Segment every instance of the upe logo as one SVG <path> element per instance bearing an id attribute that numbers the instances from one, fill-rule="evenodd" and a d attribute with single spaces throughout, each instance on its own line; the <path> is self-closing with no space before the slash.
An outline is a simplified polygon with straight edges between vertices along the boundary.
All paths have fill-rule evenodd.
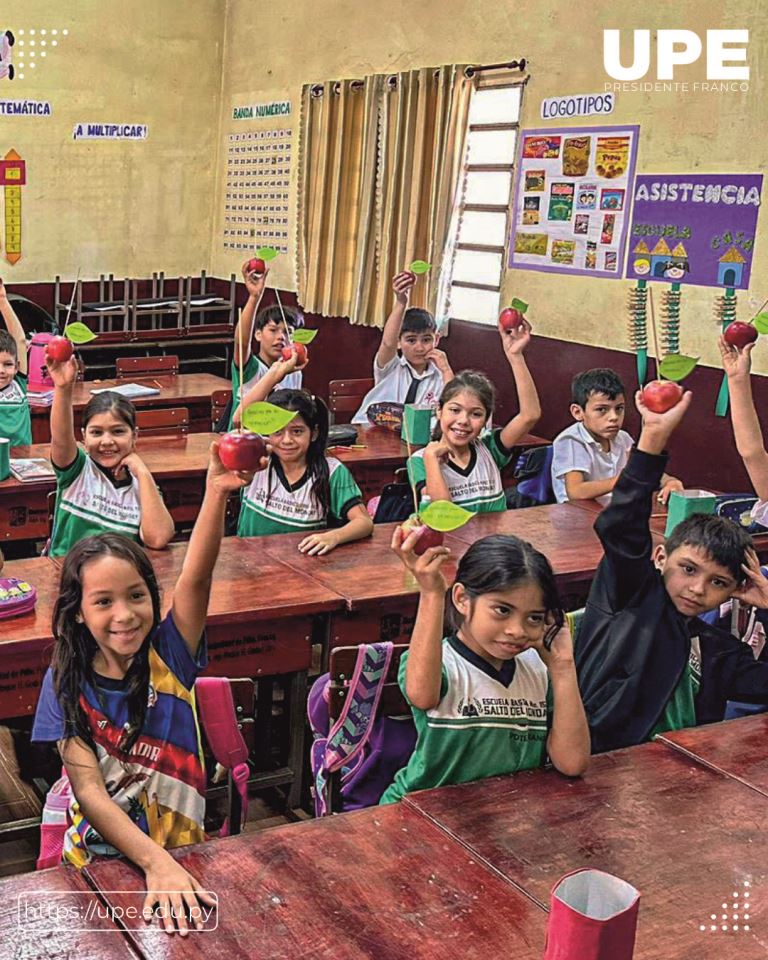
<path id="1" fill-rule="evenodd" d="M 747 29 L 732 30 L 706 30 L 707 80 L 749 80 L 749 65 L 735 66 L 731 64 L 742 62 L 746 64 L 749 33 Z M 634 30 L 632 66 L 624 66 L 621 61 L 620 30 L 604 30 L 604 64 L 606 72 L 616 80 L 629 81 L 640 79 L 646 76 L 650 68 L 651 52 L 651 30 Z M 673 80 L 675 67 L 694 63 L 701 57 L 703 46 L 701 38 L 694 31 L 661 29 L 656 32 L 657 46 L 657 80 Z"/>

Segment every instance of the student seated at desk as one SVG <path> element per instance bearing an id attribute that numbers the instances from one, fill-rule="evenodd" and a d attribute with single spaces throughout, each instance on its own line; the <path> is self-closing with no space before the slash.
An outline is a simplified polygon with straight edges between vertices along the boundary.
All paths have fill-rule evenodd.
<path id="1" fill-rule="evenodd" d="M 82 539 L 68 554 L 62 568 L 60 593 L 53 616 L 54 652 L 42 685 L 32 733 L 33 741 L 56 741 L 73 793 L 62 859 L 81 868 L 95 855 L 114 856 L 121 852 L 143 870 L 146 880 L 145 914 L 158 904 L 164 911 L 166 933 L 175 930 L 170 907 L 182 933 L 187 932 L 186 908 L 199 918 L 199 902 L 214 904 L 201 883 L 172 858 L 167 849 L 203 841 L 206 781 L 193 689 L 196 676 L 208 664 L 204 628 L 213 573 L 221 542 L 228 493 L 242 487 L 250 476 L 228 473 L 218 458 L 218 444 L 214 444 L 201 508 L 189 542 L 169 612 L 162 618 L 160 593 L 151 561 L 137 544 L 114 532 Z"/>
<path id="2" fill-rule="evenodd" d="M 393 277 L 395 302 L 385 324 L 380 345 L 375 357 L 373 369 L 374 387 L 369 391 L 351 422 L 356 425 L 368 423 L 367 410 L 372 404 L 380 402 L 413 403 L 432 405 L 436 402 L 444 385 L 452 379 L 453 374 L 445 354 L 436 347 L 440 339 L 433 316 L 429 311 L 419 308 L 408 308 L 410 293 L 416 280 L 415 274 L 404 272 Z"/>
<path id="3" fill-rule="evenodd" d="M 625 415 L 625 389 L 617 373 L 610 368 L 596 368 L 579 373 L 572 381 L 572 400 L 570 411 L 576 423 L 562 431 L 554 441 L 551 472 L 554 495 L 558 503 L 574 500 L 596 500 L 604 505 L 610 502 L 610 494 L 627 461 L 634 441 L 628 433 L 621 429 Z M 659 503 L 666 503 L 671 492 L 684 489 L 682 483 L 676 478 L 663 474 L 660 482 Z"/>
<path id="4" fill-rule="evenodd" d="M 644 421 L 640 438 L 614 488 L 611 502 L 596 520 L 595 529 L 604 547 L 604 557 L 597 568 L 575 644 L 579 683 L 590 726 L 594 753 L 637 744 L 665 731 L 722 720 L 727 700 L 768 704 L 768 663 L 755 661 L 751 648 L 729 633 L 703 622 L 698 616 L 733 597 L 763 609 L 768 608 L 768 587 L 746 531 L 725 518 L 696 513 L 679 524 L 663 545 L 654 546 L 649 528 L 652 492 L 658 488 L 667 456 L 663 451 L 690 404 L 690 392 L 674 407 L 661 415 L 645 409 L 639 390 L 635 401 Z"/>
<path id="5" fill-rule="evenodd" d="M 94 395 L 85 408 L 82 419 L 83 449 L 76 442 L 73 418 L 72 394 L 77 375 L 77 364 L 74 357 L 64 362 L 52 360 L 46 353 L 46 363 L 55 388 L 51 413 L 51 460 L 56 476 L 57 492 L 49 556 L 62 556 L 82 538 L 96 533 L 110 531 L 142 541 L 146 546 L 156 549 L 164 548 L 174 536 L 174 523 L 150 472 L 135 450 L 137 435 L 135 406 L 119 394 L 110 391 Z"/>
<path id="6" fill-rule="evenodd" d="M 391 803 L 414 791 L 476 780 L 542 766 L 547 758 L 565 775 L 580 776 L 589 764 L 589 733 L 577 683 L 571 638 L 560 607 L 554 575 L 546 557 L 518 537 L 499 535 L 478 539 L 462 557 L 449 597 L 453 631 L 446 636 L 443 622 L 447 583 L 440 568 L 451 553 L 446 547 L 431 547 L 419 558 L 412 552 L 420 531 L 411 532 L 405 541 L 400 526 L 394 531 L 392 547 L 419 583 L 420 599 L 410 647 L 400 660 L 399 684 L 413 711 L 418 740 L 408 765 L 397 773 L 394 782 L 384 793 L 380 803 Z"/>
<path id="7" fill-rule="evenodd" d="M 246 262 L 243 266 L 243 277 L 249 296 L 235 330 L 233 361 L 231 366 L 233 390 L 232 408 L 228 430 L 239 420 L 240 408 L 254 401 L 248 393 L 276 361 L 280 360 L 282 349 L 290 344 L 293 330 L 302 327 L 304 323 L 302 314 L 295 307 L 274 305 L 256 313 L 263 294 L 269 269 L 262 274 L 249 273 Z M 302 385 L 302 367 L 296 367 L 285 379 L 285 388 L 301 389 Z M 242 358 L 244 386 L 241 391 L 240 376 L 241 352 Z M 244 403 L 239 402 L 244 396 Z"/>
<path id="8" fill-rule="evenodd" d="M 20 322 L 10 303 L 2 279 L 0 279 L 0 311 L 7 329 L 0 331 L 0 436 L 9 440 L 11 446 L 32 444 L 30 407 L 27 397 L 28 373 L 28 356 L 26 338 Z"/>
<path id="9" fill-rule="evenodd" d="M 481 372 L 463 371 L 444 387 L 438 403 L 438 422 L 433 441 L 410 457 L 407 464 L 411 483 L 424 490 L 431 500 L 450 500 L 473 512 L 500 512 L 507 508 L 500 470 L 512 459 L 514 445 L 535 425 L 541 414 L 536 388 L 522 354 L 530 339 L 530 327 L 527 323 L 510 331 L 500 330 L 503 348 L 513 373 L 520 405 L 519 413 L 502 428 L 481 435 L 494 410 L 495 392 L 493 385 Z"/>
<path id="10" fill-rule="evenodd" d="M 328 409 L 322 400 L 302 390 L 282 389 L 271 392 L 266 399 L 275 405 L 297 413 L 285 428 L 268 437 L 269 461 L 267 469 L 257 472 L 249 486 L 243 490 L 237 534 L 242 537 L 260 536 L 270 534 L 308 532 L 297 548 L 308 555 L 324 555 L 341 544 L 361 539 L 371 534 L 374 525 L 363 504 L 361 492 L 346 465 L 325 453 L 329 424 Z M 255 399 L 264 399 L 257 394 L 269 383 L 267 377 L 277 376 L 281 365 L 277 364 L 257 387 Z M 327 530 L 330 522 L 338 525 Z"/>

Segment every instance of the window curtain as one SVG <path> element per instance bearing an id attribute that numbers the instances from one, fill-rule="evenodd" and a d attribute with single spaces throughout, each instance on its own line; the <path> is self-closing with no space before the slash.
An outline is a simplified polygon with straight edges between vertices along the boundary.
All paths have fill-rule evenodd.
<path id="1" fill-rule="evenodd" d="M 472 81 L 465 76 L 465 65 L 450 65 L 303 87 L 299 150 L 298 267 L 298 294 L 305 311 L 350 318 L 353 323 L 382 327 L 392 303 L 391 277 L 416 258 L 432 263 L 432 270 L 417 282 L 411 303 L 439 313 L 439 281 L 443 260 L 451 255 L 451 217 L 462 173 Z"/>

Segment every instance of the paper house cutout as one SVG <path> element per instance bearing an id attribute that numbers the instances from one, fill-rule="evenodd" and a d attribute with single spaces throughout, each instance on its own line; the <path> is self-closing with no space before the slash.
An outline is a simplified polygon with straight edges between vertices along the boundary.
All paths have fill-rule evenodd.
<path id="1" fill-rule="evenodd" d="M 746 259 L 737 248 L 732 246 L 725 253 L 718 261 L 718 269 L 717 282 L 727 287 L 733 287 L 741 284 L 744 267 L 746 263 Z"/>

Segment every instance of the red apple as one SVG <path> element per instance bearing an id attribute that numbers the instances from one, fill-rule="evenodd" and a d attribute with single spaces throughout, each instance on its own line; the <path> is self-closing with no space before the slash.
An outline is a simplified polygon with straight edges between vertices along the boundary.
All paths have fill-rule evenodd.
<path id="1" fill-rule="evenodd" d="M 260 275 L 265 273 L 266 267 L 264 260 L 260 258 L 253 258 L 248 261 L 247 268 L 247 272 L 250 274 L 254 273 Z"/>
<path id="2" fill-rule="evenodd" d="M 413 515 L 400 526 L 405 538 L 414 531 L 420 529 L 421 533 L 415 544 L 414 553 L 420 557 L 428 548 L 442 546 L 444 541 L 444 534 L 429 527 L 421 523 L 418 517 Z"/>
<path id="3" fill-rule="evenodd" d="M 222 436 L 219 442 L 219 457 L 223 465 L 230 471 L 238 471 L 253 472 L 263 469 L 261 459 L 267 456 L 266 442 L 260 435 L 248 432 L 239 432 L 233 431 Z"/>
<path id="4" fill-rule="evenodd" d="M 654 380 L 647 384 L 642 390 L 643 404 L 651 411 L 657 413 L 663 413 L 675 407 L 683 396 L 683 388 L 678 383 L 667 380 Z"/>
<path id="5" fill-rule="evenodd" d="M 724 333 L 724 339 L 730 345 L 737 348 L 742 349 L 747 345 L 757 340 L 758 336 L 758 332 L 754 326 L 744 322 L 736 321 L 729 324 Z"/>
<path id="6" fill-rule="evenodd" d="M 282 349 L 282 359 L 286 361 L 290 360 L 295 353 L 300 365 L 306 362 L 308 355 L 306 345 L 302 343 L 294 343 L 288 346 L 287 346 Z"/>
<path id="7" fill-rule="evenodd" d="M 514 308 L 506 308 L 501 313 L 499 317 L 499 323 L 506 332 L 521 326 L 525 319 L 524 315 L 518 310 Z"/>
<path id="8" fill-rule="evenodd" d="M 63 336 L 55 336 L 46 344 L 46 354 L 53 360 L 59 362 L 67 362 L 73 355 L 73 344 L 69 339 Z"/>

